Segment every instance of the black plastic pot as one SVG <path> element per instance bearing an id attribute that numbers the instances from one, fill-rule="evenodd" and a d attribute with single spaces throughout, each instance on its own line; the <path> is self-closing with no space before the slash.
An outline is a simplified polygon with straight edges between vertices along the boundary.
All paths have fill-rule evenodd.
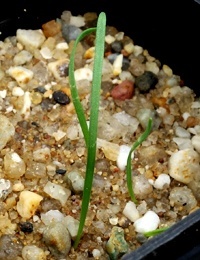
<path id="1" fill-rule="evenodd" d="M 35 1 L 28 1 L 18 0 L 4 2 L 4 7 L 0 9 L 0 41 L 7 36 L 14 35 L 17 28 L 26 29 L 36 29 L 41 28 L 41 24 L 61 16 L 63 10 L 70 10 L 73 15 L 83 14 L 90 11 L 99 12 L 104 11 L 107 16 L 107 24 L 113 26 L 122 31 L 133 39 L 135 43 L 147 49 L 151 55 L 159 59 L 161 63 L 169 65 L 175 74 L 180 75 L 185 85 L 193 89 L 197 96 L 200 96 L 200 41 L 199 37 L 200 13 L 200 5 L 197 0 L 172 1 L 138 0 L 117 2 L 113 0 L 85 0 L 87 1 L 77 0 L 62 1 L 56 0 L 44 0 L 39 3 Z M 180 260 L 191 259 L 200 259 L 200 210 L 197 210 L 189 216 L 173 226 L 166 232 L 151 239 L 140 247 L 139 249 L 124 256 L 122 260 L 157 259 L 167 258 Z"/>

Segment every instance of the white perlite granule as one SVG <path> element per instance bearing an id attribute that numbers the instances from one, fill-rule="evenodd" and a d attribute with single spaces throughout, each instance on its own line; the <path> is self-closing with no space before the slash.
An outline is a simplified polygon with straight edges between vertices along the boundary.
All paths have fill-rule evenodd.
<path id="1" fill-rule="evenodd" d="M 160 220 L 157 214 L 153 211 L 150 210 L 146 212 L 144 216 L 135 221 L 134 225 L 135 229 L 136 232 L 141 233 L 149 232 L 157 229 L 159 225 L 160 221 Z"/>

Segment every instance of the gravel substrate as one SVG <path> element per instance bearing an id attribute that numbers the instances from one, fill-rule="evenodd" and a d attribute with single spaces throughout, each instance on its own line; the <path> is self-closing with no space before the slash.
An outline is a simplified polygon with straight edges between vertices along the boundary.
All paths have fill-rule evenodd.
<path id="1" fill-rule="evenodd" d="M 73 16 L 70 11 L 63 11 L 60 17 L 46 23 L 36 30 L 19 28 L 14 36 L 7 37 L 4 41 L 0 41 L 0 252 L 0 260 L 22 260 L 106 259 L 119 259 L 122 255 L 138 248 L 149 239 L 143 233 L 162 228 L 170 227 L 199 208 L 200 194 L 200 100 L 189 86 L 185 86 L 183 79 L 173 73 L 173 69 L 155 58 L 145 49 L 115 27 L 108 25 L 106 31 L 98 132 L 96 164 L 91 199 L 83 235 L 78 248 L 74 250 L 73 245 L 78 229 L 86 165 L 86 147 L 71 98 L 68 74 L 69 60 L 74 41 L 83 29 L 96 26 L 97 13 L 88 13 L 78 16 Z M 88 121 L 89 116 L 95 34 L 90 34 L 78 45 L 75 62 L 75 76 L 81 101 Z M 133 187 L 138 203 L 132 202 L 127 189 L 125 170 L 127 155 L 132 145 L 146 128 L 149 117 L 153 117 L 153 128 L 150 135 L 134 153 L 132 161 L 132 171 Z"/>

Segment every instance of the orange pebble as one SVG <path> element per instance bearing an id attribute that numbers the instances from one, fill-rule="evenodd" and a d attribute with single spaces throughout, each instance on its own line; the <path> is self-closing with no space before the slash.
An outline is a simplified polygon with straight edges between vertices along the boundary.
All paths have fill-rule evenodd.
<path id="1" fill-rule="evenodd" d="M 43 32 L 46 37 L 52 37 L 59 33 L 61 30 L 61 25 L 54 20 L 52 20 L 42 25 Z"/>

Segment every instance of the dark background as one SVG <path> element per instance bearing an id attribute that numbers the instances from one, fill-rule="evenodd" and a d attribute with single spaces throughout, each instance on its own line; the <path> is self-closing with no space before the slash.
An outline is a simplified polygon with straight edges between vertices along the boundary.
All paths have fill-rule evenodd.
<path id="1" fill-rule="evenodd" d="M 0 32 L 1 30 L 0 40 L 9 35 L 14 35 L 17 28 L 32 29 L 41 28 L 41 24 L 49 20 L 59 17 L 64 10 L 70 10 L 73 15 L 84 14 L 85 12 L 94 11 L 98 13 L 104 11 L 107 16 L 107 24 L 114 26 L 119 30 L 124 32 L 133 39 L 135 44 L 139 45 L 148 50 L 151 55 L 160 60 L 162 64 L 166 64 L 170 66 L 175 74 L 180 75 L 185 84 L 194 90 L 198 97 L 200 94 L 200 41 L 199 37 L 200 27 L 200 4 L 192 0 L 166 0 L 150 0 L 146 1 L 142 0 L 125 0 L 121 2 L 114 0 L 69 0 L 61 1 L 57 0 L 25 1 L 4 1 L 4 6 L 0 10 Z"/>
<path id="2" fill-rule="evenodd" d="M 162 64 L 166 64 L 170 66 L 175 74 L 180 75 L 182 79 L 188 87 L 192 88 L 196 94 L 200 97 L 200 19 L 200 4 L 192 0 L 159 0 L 161 1 L 153 0 L 125 0 L 121 2 L 114 0 L 50 0 L 32 1 L 16 0 L 2 1 L 0 12 L 0 40 L 2 40 L 7 36 L 15 35 L 16 29 L 40 29 L 42 24 L 52 19 L 59 18 L 61 14 L 64 10 L 70 10 L 74 16 L 88 12 L 99 12 L 104 11 L 107 16 L 107 25 L 114 26 L 120 31 L 123 31 L 134 40 L 135 44 L 139 45 L 148 50 L 151 55 L 160 60 Z M 200 228 L 199 230 L 200 215 L 198 210 L 192 223 L 190 217 L 181 228 L 177 227 L 179 231 L 175 230 L 178 237 L 172 240 L 173 236 L 170 232 L 170 243 L 161 242 L 161 246 L 156 244 L 153 251 L 153 245 L 147 246 L 146 251 L 136 253 L 136 259 L 148 259 L 144 257 L 145 253 L 149 259 L 155 258 L 156 253 L 159 259 L 165 259 L 165 255 L 168 259 L 177 259 L 181 260 L 192 259 L 200 259 L 200 251 L 199 244 Z M 198 253 L 191 253 L 190 248 L 194 251 L 197 249 Z M 176 251 L 176 257 L 171 257 Z M 131 256 L 125 259 L 133 259 Z M 178 256 L 183 254 L 183 258 Z"/>

